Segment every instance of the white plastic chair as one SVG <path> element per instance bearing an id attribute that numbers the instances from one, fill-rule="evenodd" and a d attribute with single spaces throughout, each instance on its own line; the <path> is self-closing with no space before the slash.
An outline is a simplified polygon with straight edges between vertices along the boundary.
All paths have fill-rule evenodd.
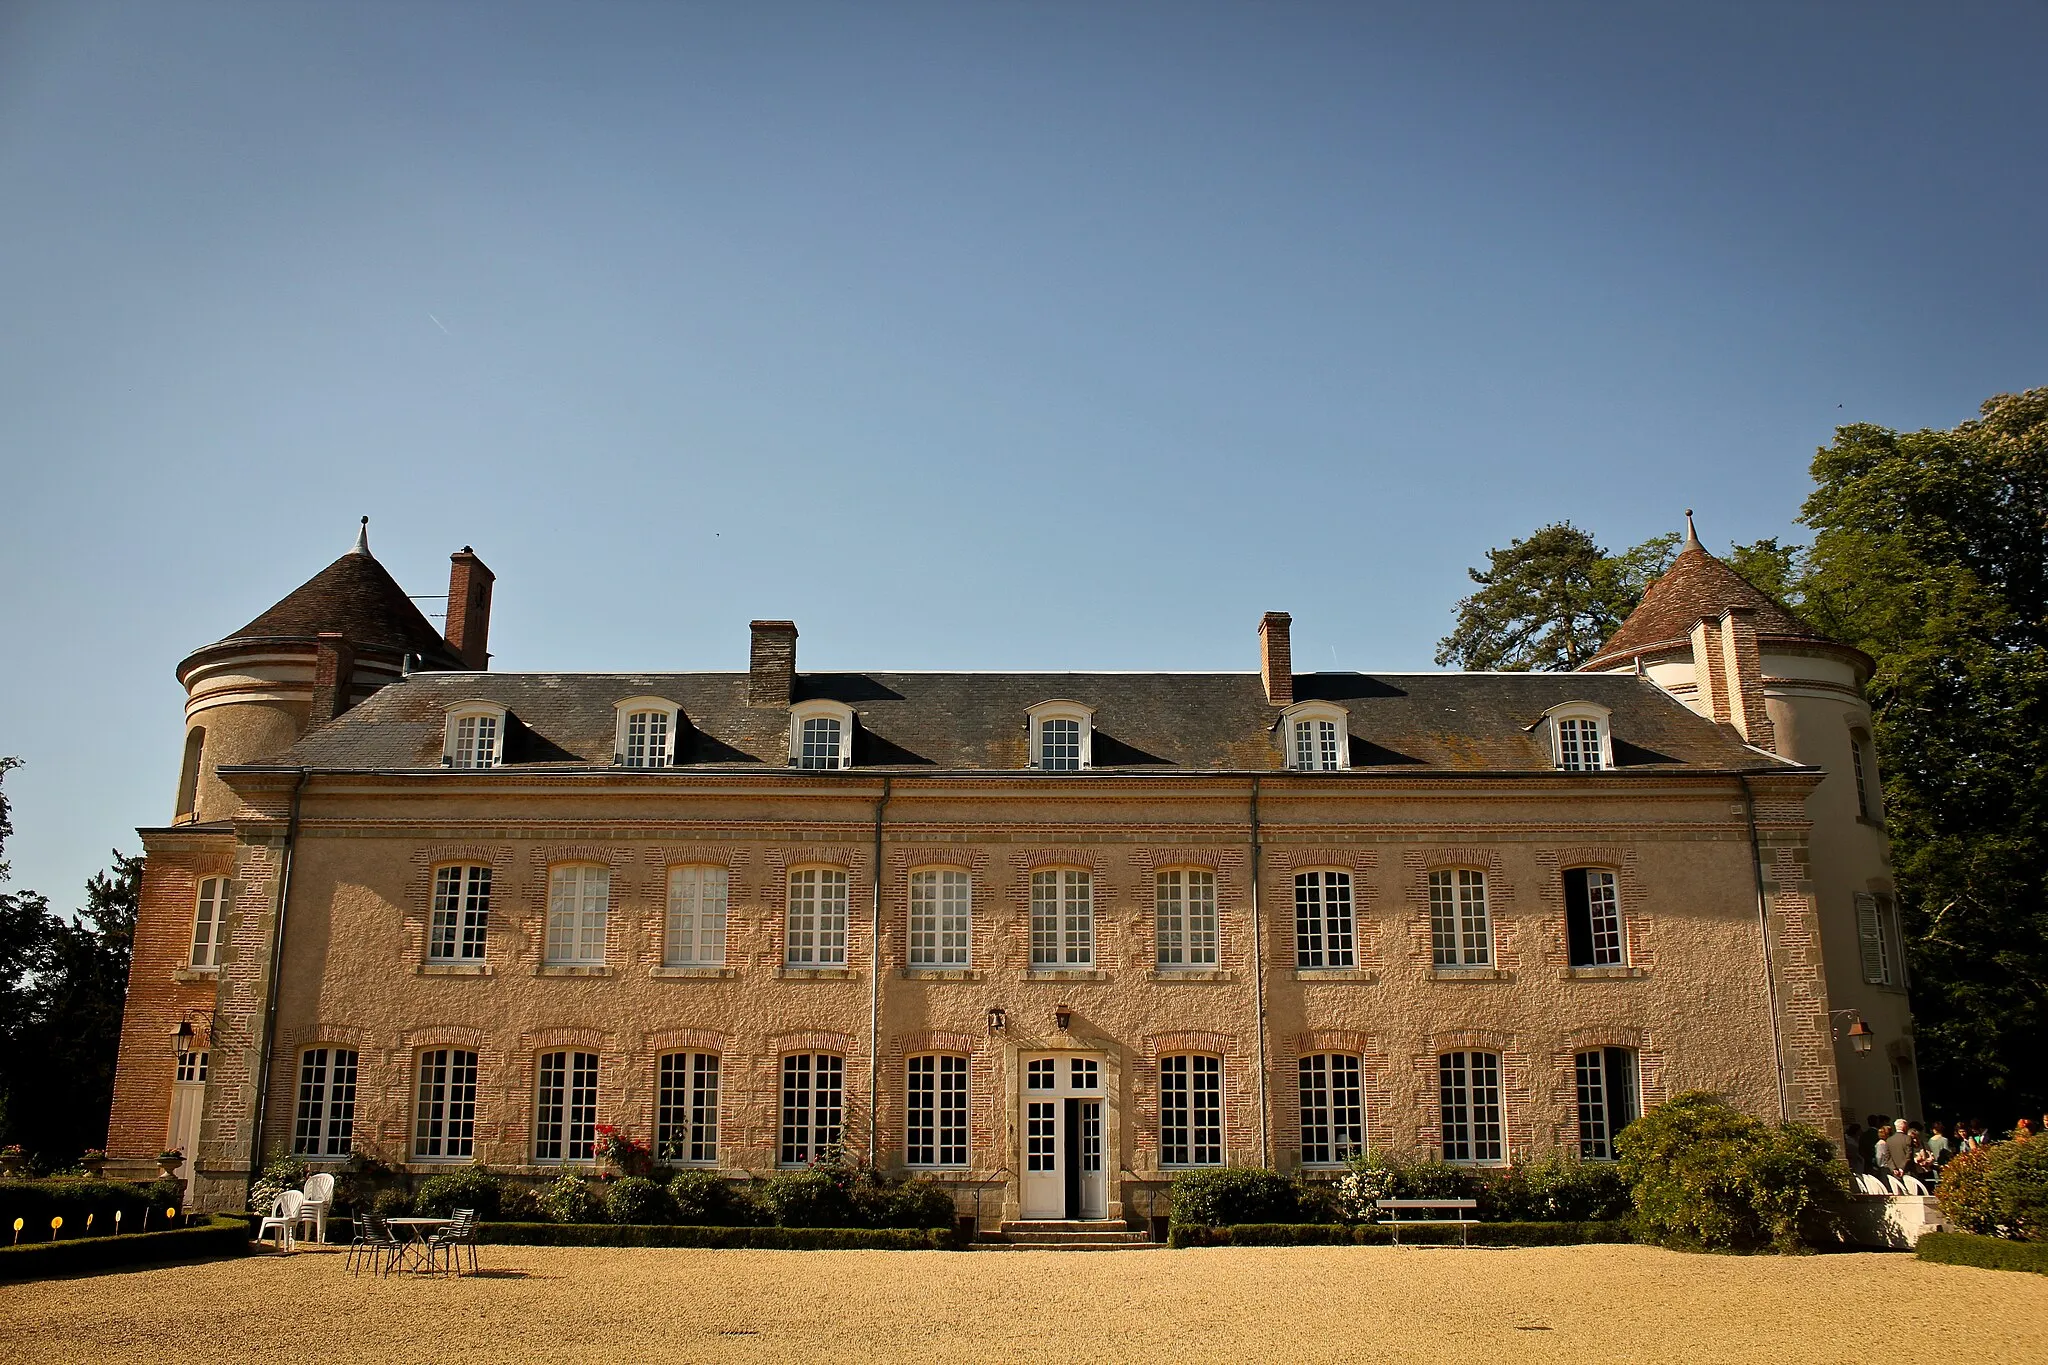
<path id="1" fill-rule="evenodd" d="M 300 1226 L 310 1221 L 314 1226 L 314 1240 L 319 1244 L 325 1244 L 327 1216 L 332 1203 L 335 1180 L 333 1174 L 319 1173 L 308 1177 L 303 1188 L 304 1201 L 297 1215 Z"/>
<path id="2" fill-rule="evenodd" d="M 277 1196 L 270 1215 L 260 1222 L 256 1240 L 263 1240 L 272 1229 L 277 1230 L 279 1250 L 295 1250 L 295 1231 L 306 1197 L 301 1191 L 287 1190 Z"/>

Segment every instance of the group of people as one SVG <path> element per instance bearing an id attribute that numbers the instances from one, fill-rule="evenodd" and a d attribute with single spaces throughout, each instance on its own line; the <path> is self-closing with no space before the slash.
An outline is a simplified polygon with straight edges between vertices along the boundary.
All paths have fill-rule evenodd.
<path id="1" fill-rule="evenodd" d="M 1938 1184 L 1941 1168 L 1956 1155 L 1996 1140 L 1981 1121 L 1934 1122 L 1923 1129 L 1922 1123 L 1872 1114 L 1866 1124 L 1848 1123 L 1844 1139 L 1848 1161 L 1860 1192 L 1878 1194 L 1927 1194 Z M 2012 1140 L 2027 1140 L 2034 1135 L 2029 1119 L 2021 1118 L 2011 1135 Z M 2048 1117 L 2044 1117 L 2044 1131 L 2048 1131 Z"/>

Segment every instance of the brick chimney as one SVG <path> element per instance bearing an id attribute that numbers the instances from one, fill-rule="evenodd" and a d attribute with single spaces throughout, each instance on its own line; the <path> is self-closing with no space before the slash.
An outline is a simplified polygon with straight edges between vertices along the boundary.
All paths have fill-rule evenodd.
<path id="1" fill-rule="evenodd" d="M 495 576 L 467 545 L 452 555 L 444 636 L 466 668 L 478 671 L 487 670 L 490 656 L 487 648 L 492 592 Z"/>
<path id="2" fill-rule="evenodd" d="M 1754 746 L 1775 752 L 1775 730 L 1765 703 L 1755 609 L 1737 606 L 1725 609 L 1718 624 L 1725 681 L 1724 688 L 1730 723 Z"/>
<path id="3" fill-rule="evenodd" d="M 787 707 L 793 698 L 797 629 L 791 620 L 755 620 L 750 623 L 752 635 L 750 659 L 748 700 L 750 705 L 765 707 Z"/>
<path id="4" fill-rule="evenodd" d="M 1694 622 L 1689 632 L 1696 692 L 1694 709 L 1711 720 L 1725 724 L 1732 723 L 1727 688 L 1727 677 L 1723 664 L 1722 635 L 1717 617 L 1704 616 Z"/>
<path id="5" fill-rule="evenodd" d="M 309 726 L 317 726 L 333 719 L 348 709 L 352 703 L 353 679 L 355 657 L 353 648 L 341 632 L 323 631 L 318 633 Z"/>
<path id="6" fill-rule="evenodd" d="M 1291 616 L 1284 612 L 1266 612 L 1259 626 L 1261 642 L 1261 673 L 1268 702 L 1277 706 L 1293 705 L 1294 699 L 1294 680 L 1291 661 Z"/>

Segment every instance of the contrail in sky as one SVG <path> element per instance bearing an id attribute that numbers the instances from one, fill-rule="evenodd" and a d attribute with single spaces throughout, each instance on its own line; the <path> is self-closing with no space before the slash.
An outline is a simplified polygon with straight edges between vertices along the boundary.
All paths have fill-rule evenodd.
<path id="1" fill-rule="evenodd" d="M 436 325 L 446 334 L 452 335 L 446 327 L 440 321 L 435 315 L 429 313 L 430 320 L 434 321 Z"/>

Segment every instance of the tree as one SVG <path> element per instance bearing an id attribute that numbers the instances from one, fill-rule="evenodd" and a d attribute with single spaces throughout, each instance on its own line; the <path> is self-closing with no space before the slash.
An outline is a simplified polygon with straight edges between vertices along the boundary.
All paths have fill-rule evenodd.
<path id="1" fill-rule="evenodd" d="M 1567 521 L 1542 527 L 1525 540 L 1514 540 L 1508 548 L 1488 550 L 1489 567 L 1467 571 L 1480 590 L 1460 601 L 1455 629 L 1439 642 L 1436 662 L 1474 670 L 1570 670 L 1588 661 L 1640 601 L 1649 584 L 1667 568 L 1679 543 L 1676 534 L 1652 538 L 1618 556 L 1610 555 L 1587 533 Z"/>
<path id="2" fill-rule="evenodd" d="M 1808 616 L 1877 661 L 1870 693 L 1910 963 L 1923 1085 L 1938 1107 L 1969 1115 L 2040 1114 L 2048 1099 L 2048 807 L 2048 388 L 1990 398 L 1978 418 L 1950 430 L 1901 433 L 1871 425 L 1844 426 L 1812 464 L 1816 487 L 1801 515 L 1816 534 L 1801 587 Z"/>

